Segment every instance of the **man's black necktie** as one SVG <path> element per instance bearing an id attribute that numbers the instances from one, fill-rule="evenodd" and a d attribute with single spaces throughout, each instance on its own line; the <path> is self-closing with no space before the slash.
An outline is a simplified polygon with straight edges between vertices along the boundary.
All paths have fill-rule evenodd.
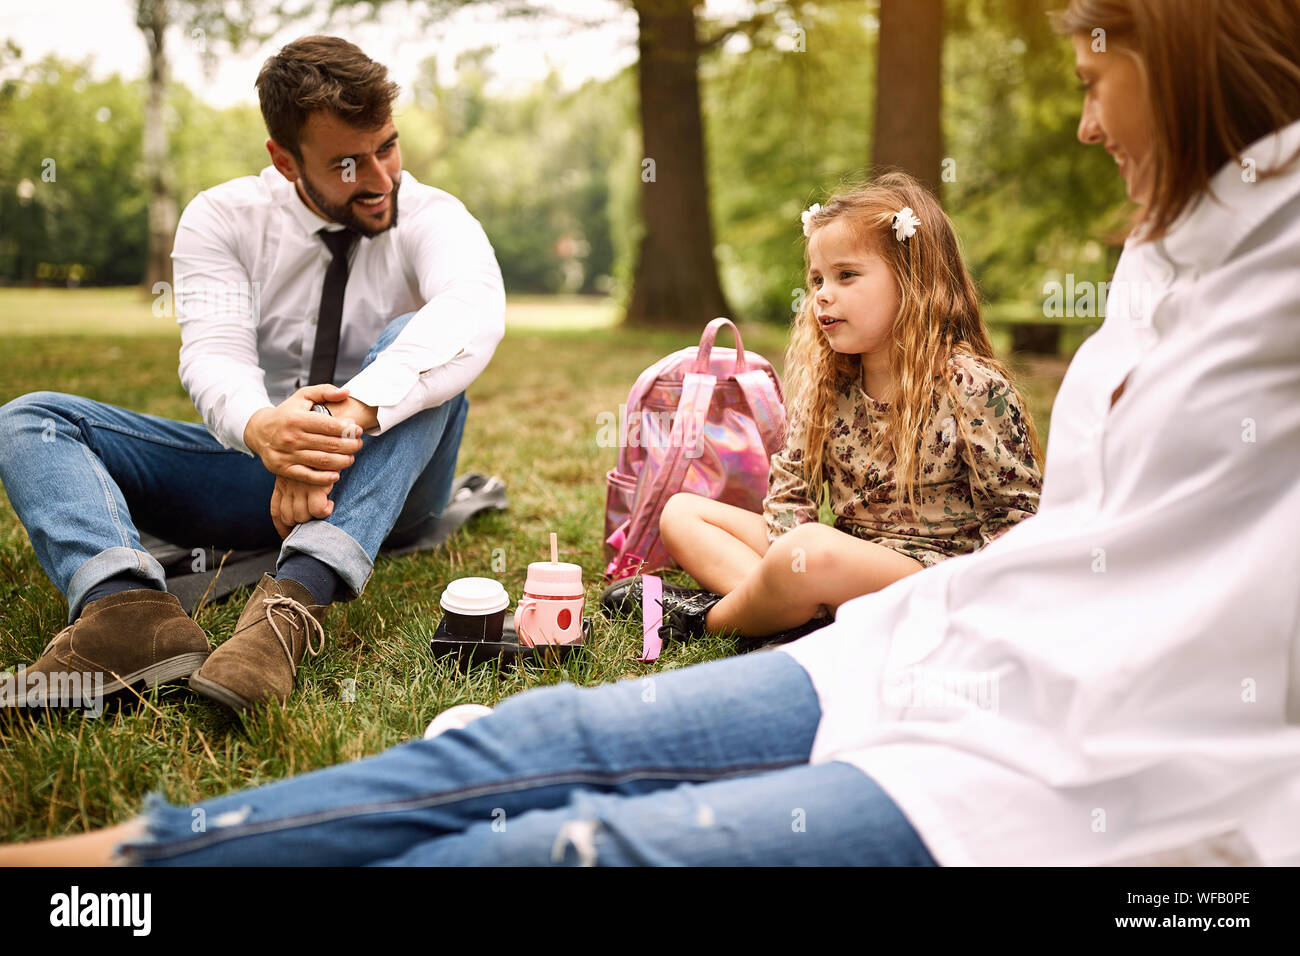
<path id="1" fill-rule="evenodd" d="M 318 234 L 334 256 L 325 275 L 319 311 L 309 384 L 333 384 L 339 344 L 344 295 L 349 272 L 349 252 L 359 236 L 356 232 L 346 229 L 332 231 L 321 228 Z"/>

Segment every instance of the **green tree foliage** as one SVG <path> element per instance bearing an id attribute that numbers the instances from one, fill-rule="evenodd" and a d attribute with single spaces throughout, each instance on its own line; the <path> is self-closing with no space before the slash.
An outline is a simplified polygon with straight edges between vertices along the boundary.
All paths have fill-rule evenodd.
<path id="1" fill-rule="evenodd" d="M 610 291 L 626 297 L 638 249 L 641 158 L 634 69 L 566 91 L 555 74 L 523 93 L 493 94 L 484 50 L 461 55 L 451 81 L 443 84 L 430 60 L 397 111 L 405 165 L 418 179 L 459 196 L 484 226 L 495 247 L 510 291 Z M 1107 278 L 1127 211 L 1122 185 L 1108 156 L 1075 140 L 1080 104 L 1069 41 L 1052 35 L 1038 0 L 966 0 L 947 4 L 944 59 L 944 143 L 950 167 L 942 195 L 986 300 L 1039 303 L 1045 282 L 1073 272 L 1077 281 Z M 719 261 L 727 297 L 742 318 L 789 321 L 793 291 L 803 286 L 803 244 L 798 213 L 837 189 L 862 180 L 872 143 L 876 22 L 873 4 L 827 3 L 761 19 L 701 59 L 701 76 L 712 210 Z M 81 282 L 130 283 L 144 270 L 146 211 L 140 165 L 142 82 L 92 79 L 86 65 L 47 59 L 37 64 L 5 66 L 0 91 L 0 280 L 30 281 L 45 262 L 45 277 L 61 282 L 79 265 Z M 177 83 L 169 87 L 167 119 L 177 201 L 182 208 L 199 190 L 265 167 L 265 132 L 255 105 L 215 110 Z M 56 182 L 40 179 L 45 157 L 56 160 Z"/>
<path id="2" fill-rule="evenodd" d="M 949 171 L 941 197 L 953 220 L 969 264 L 987 301 L 1039 302 L 1044 282 L 1072 271 L 1078 280 L 1107 278 L 1128 207 L 1112 161 L 1099 148 L 1082 146 L 1075 138 L 1081 102 L 1068 40 L 1052 35 L 1039 0 L 965 0 L 947 3 L 944 57 L 944 142 Z M 704 84 L 712 196 L 724 281 L 729 299 L 745 317 L 788 321 L 794 292 L 804 284 L 799 211 L 836 191 L 864 181 L 874 110 L 874 54 L 879 24 L 866 4 L 833 4 L 804 7 L 797 20 L 777 20 L 753 36 L 749 49 L 724 49 L 706 63 Z"/>
<path id="3" fill-rule="evenodd" d="M 19 69 L 0 86 L 0 222 L 0 275 L 13 279 L 47 279 L 51 281 L 120 283 L 137 281 L 146 243 L 146 205 L 139 178 L 141 131 L 141 98 L 139 86 L 114 77 L 100 82 L 90 78 L 88 65 L 63 62 L 51 57 Z"/>
<path id="4" fill-rule="evenodd" d="M 489 232 L 511 291 L 610 291 L 616 264 L 634 258 L 635 194 L 630 183 L 615 183 L 615 168 L 637 170 L 632 75 L 564 91 L 555 75 L 519 97 L 490 97 L 481 52 L 462 57 L 454 84 L 439 86 L 432 60 L 415 86 L 414 101 L 397 112 L 405 166 L 423 182 L 443 188 L 462 199 Z M 147 243 L 147 208 L 141 166 L 142 81 L 92 80 L 89 65 L 51 59 L 12 69 L 0 92 L 0 280 L 132 284 L 143 271 Z M 256 105 L 214 109 L 181 84 L 169 84 L 166 114 L 174 186 L 181 209 L 201 190 L 242 175 L 255 175 L 268 164 L 263 123 Z M 41 182 L 42 159 L 53 157 L 55 182 Z M 612 209 L 614 190 L 623 189 L 619 212 Z"/>
<path id="5" fill-rule="evenodd" d="M 1129 207 L 1112 159 L 1098 147 L 1079 144 L 1076 134 L 1083 97 L 1074 74 L 1072 44 L 1051 32 L 1040 0 L 969 0 L 949 4 L 944 76 L 945 104 L 944 131 L 947 155 L 953 162 L 955 181 L 945 185 L 944 202 L 957 227 L 968 263 L 979 280 L 983 296 L 992 301 L 1041 301 L 1043 282 L 1073 271 L 1077 281 L 1108 279 L 1124 233 Z"/>
<path id="6" fill-rule="evenodd" d="M 258 174 L 270 161 L 265 145 L 267 135 L 259 107 L 250 104 L 234 106 L 218 110 L 205 103 L 186 87 L 173 83 L 169 87 L 167 116 L 174 182 L 179 205 L 182 209 L 200 191 L 237 177 Z"/>
<path id="7" fill-rule="evenodd" d="M 421 180 L 457 195 L 485 227 L 501 264 L 507 288 L 516 291 L 609 291 L 616 253 L 613 223 L 627 220 L 611 214 L 613 172 L 619 167 L 636 170 L 635 160 L 624 158 L 635 145 L 633 87 L 628 72 L 608 82 L 592 82 L 566 93 L 555 73 L 521 96 L 492 98 L 487 94 L 486 49 L 458 57 L 455 81 L 444 87 L 438 83 L 435 61 L 428 61 L 415 88 L 415 102 L 395 117 L 402 137 L 403 165 Z M 616 251 L 621 259 L 635 254 L 626 238 Z"/>
<path id="8" fill-rule="evenodd" d="M 0 279 L 62 283 L 125 284 L 139 282 L 147 250 L 147 203 L 142 171 L 143 80 L 93 79 L 89 62 L 75 63 L 51 57 L 15 68 L 0 88 Z M 170 90 L 165 114 L 169 129 L 175 188 L 182 206 L 201 189 L 237 176 L 257 172 L 266 162 L 264 127 L 255 106 L 216 110 L 176 84 Z"/>
<path id="9" fill-rule="evenodd" d="M 874 106 L 874 21 L 862 4 L 833 4 L 808 13 L 798 20 L 781 18 L 766 24 L 744 42 L 728 45 L 706 63 L 702 76 L 712 197 L 723 282 L 732 305 L 745 317 L 785 320 L 791 316 L 792 293 L 803 286 L 803 240 L 799 213 L 843 183 L 863 180 Z"/>

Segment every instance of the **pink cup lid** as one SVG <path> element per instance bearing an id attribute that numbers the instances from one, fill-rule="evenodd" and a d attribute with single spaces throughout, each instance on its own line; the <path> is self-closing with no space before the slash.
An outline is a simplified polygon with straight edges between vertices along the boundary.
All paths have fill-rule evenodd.
<path id="1" fill-rule="evenodd" d="M 484 577 L 466 577 L 451 581 L 444 590 L 439 603 L 442 608 L 455 613 L 473 615 L 482 615 L 494 613 L 508 607 L 510 600 L 505 588 L 496 580 Z"/>
<path id="2" fill-rule="evenodd" d="M 581 566 L 573 563 L 542 561 L 530 563 L 524 590 L 532 594 L 541 595 L 577 595 L 583 593 L 582 574 Z"/>

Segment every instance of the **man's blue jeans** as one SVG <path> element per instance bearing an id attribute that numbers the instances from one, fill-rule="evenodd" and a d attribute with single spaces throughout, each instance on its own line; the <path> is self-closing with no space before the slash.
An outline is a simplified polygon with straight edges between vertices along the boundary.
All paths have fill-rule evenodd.
<path id="1" fill-rule="evenodd" d="M 410 538 L 446 508 L 469 404 L 464 393 L 411 417 L 378 436 L 363 436 L 363 447 L 330 492 L 336 507 L 330 517 L 299 524 L 281 544 L 268 510 L 276 477 L 256 458 L 223 447 L 202 424 L 178 422 L 71 395 L 45 391 L 23 395 L 0 408 L 0 480 L 45 572 L 69 602 L 69 624 L 79 616 L 85 594 L 96 584 L 120 572 L 133 573 L 156 588 L 165 589 L 164 569 L 141 545 L 137 528 L 178 545 L 243 550 L 281 546 L 277 567 L 294 551 L 313 556 L 333 568 L 354 597 L 362 592 L 382 542 Z M 365 358 L 363 368 L 394 340 L 414 312 L 392 319 Z"/>
<path id="2" fill-rule="evenodd" d="M 410 741 L 373 757 L 228 795 L 190 807 L 172 807 L 155 794 L 145 802 L 146 837 L 118 848 L 120 862 L 159 865 L 392 865 L 581 864 L 934 865 L 935 861 L 901 811 L 871 778 L 847 763 L 807 764 L 822 710 L 804 669 L 785 652 L 759 652 L 592 688 L 562 685 L 533 689 L 503 701 L 492 714 L 427 741 Z"/>

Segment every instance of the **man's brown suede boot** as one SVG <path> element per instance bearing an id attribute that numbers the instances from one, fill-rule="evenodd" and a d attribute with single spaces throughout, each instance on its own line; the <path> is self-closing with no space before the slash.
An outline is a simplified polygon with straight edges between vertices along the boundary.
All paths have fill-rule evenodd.
<path id="1" fill-rule="evenodd" d="M 78 619 L 51 639 L 36 662 L 20 671 L 24 679 L 16 685 L 17 694 L 4 696 L 0 706 L 85 706 L 91 694 L 110 695 L 141 684 L 149 688 L 186 677 L 208 657 L 210 650 L 205 632 L 187 614 L 174 594 L 151 589 L 132 589 L 111 594 L 84 606 Z M 78 700 L 64 699 L 74 695 Z"/>
<path id="2" fill-rule="evenodd" d="M 298 665 L 308 649 L 314 657 L 323 649 L 325 636 L 323 622 L 327 607 L 315 604 L 310 591 L 298 582 L 288 579 L 278 581 L 265 573 L 239 618 L 232 636 L 214 651 L 199 670 L 190 676 L 190 687 L 201 695 L 241 712 L 271 700 L 287 701 L 293 689 Z M 320 642 L 313 648 L 311 640 L 314 633 Z"/>

